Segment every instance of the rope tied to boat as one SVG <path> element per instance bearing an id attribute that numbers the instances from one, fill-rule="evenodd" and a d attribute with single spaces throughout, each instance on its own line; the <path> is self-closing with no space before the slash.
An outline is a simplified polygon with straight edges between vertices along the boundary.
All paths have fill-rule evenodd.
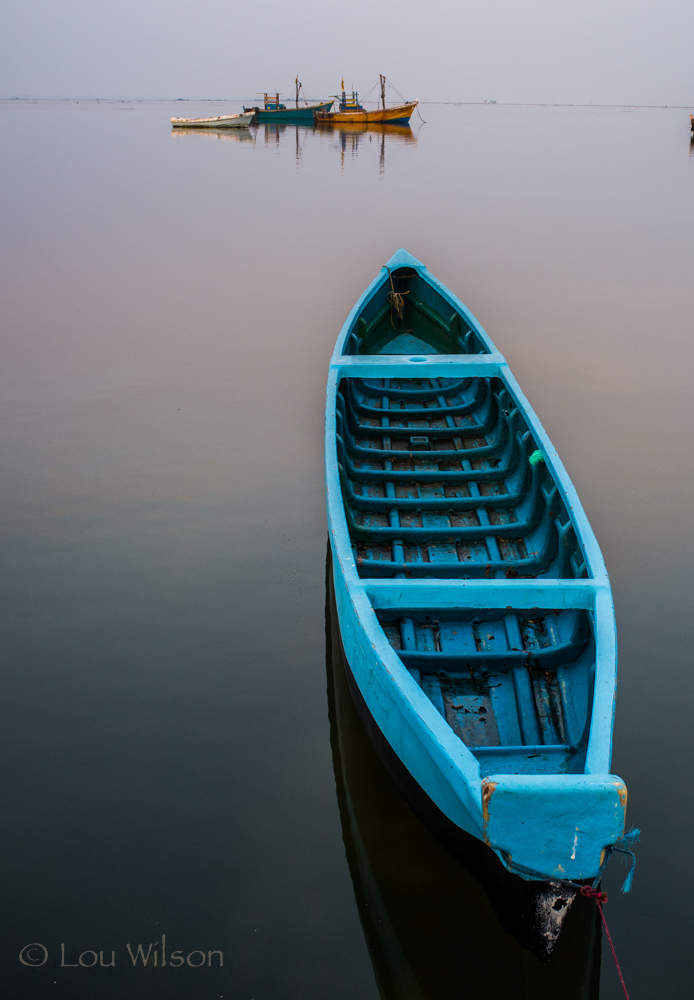
<path id="1" fill-rule="evenodd" d="M 392 328 L 399 333 L 409 333 L 413 330 L 400 329 L 394 324 L 393 315 L 394 310 L 398 319 L 404 323 L 405 309 L 405 301 L 404 296 L 409 294 L 409 290 L 402 293 L 395 291 L 393 277 L 390 269 L 386 264 L 385 266 L 390 276 L 391 290 L 386 297 L 390 305 L 390 320 Z"/>
<path id="2" fill-rule="evenodd" d="M 617 958 L 602 907 L 608 900 L 608 895 L 597 888 L 612 853 L 618 853 L 631 857 L 631 864 L 626 878 L 621 888 L 622 893 L 627 893 L 632 889 L 636 860 L 635 854 L 629 848 L 640 841 L 640 830 L 633 828 L 616 841 L 605 848 L 605 856 L 598 872 L 591 885 L 584 885 L 574 881 L 553 876 L 514 862 L 504 853 L 504 859 L 509 870 L 524 877 L 563 885 L 578 891 L 580 895 L 594 900 L 598 908 L 626 1000 L 630 999 Z"/>
<path id="3" fill-rule="evenodd" d="M 598 909 L 607 938 L 613 958 L 619 978 L 626 1000 L 629 1000 L 629 995 L 618 960 L 603 910 L 603 904 L 607 902 L 608 898 L 607 894 L 596 889 L 591 886 L 586 886 L 581 887 L 580 894 L 583 896 L 594 900 Z"/>
<path id="4" fill-rule="evenodd" d="M 640 829 L 631 829 L 615 842 L 605 848 L 605 856 L 598 872 L 592 883 L 592 888 L 597 889 L 601 879 L 612 853 L 618 853 L 629 856 L 632 860 L 628 874 L 621 888 L 622 893 L 628 893 L 632 887 L 636 861 L 634 853 L 627 848 L 639 842 L 640 836 Z M 526 878 L 562 884 L 580 891 L 583 886 L 582 883 L 548 874 L 512 861 L 508 855 L 504 854 L 505 865 L 509 870 Z"/>

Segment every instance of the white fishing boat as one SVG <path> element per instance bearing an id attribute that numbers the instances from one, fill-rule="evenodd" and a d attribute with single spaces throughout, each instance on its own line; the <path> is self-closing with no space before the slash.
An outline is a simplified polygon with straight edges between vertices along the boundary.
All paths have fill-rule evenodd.
<path id="1" fill-rule="evenodd" d="M 221 128 L 248 127 L 253 120 L 255 112 L 251 112 L 238 114 L 196 119 L 182 118 L 171 118 L 171 123 L 173 127 L 196 128 L 212 128 L 217 129 Z"/>

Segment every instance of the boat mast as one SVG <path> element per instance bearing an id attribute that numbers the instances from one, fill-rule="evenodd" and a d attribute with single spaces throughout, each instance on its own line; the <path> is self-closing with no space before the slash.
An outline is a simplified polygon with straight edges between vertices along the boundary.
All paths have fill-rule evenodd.
<path id="1" fill-rule="evenodd" d="M 385 110 L 385 91 L 386 79 L 384 75 L 380 74 L 381 94 L 382 106 L 384 112 Z"/>
<path id="2" fill-rule="evenodd" d="M 297 76 L 295 81 L 296 87 L 296 107 L 298 110 L 299 106 L 299 93 L 300 85 L 298 75 Z"/>

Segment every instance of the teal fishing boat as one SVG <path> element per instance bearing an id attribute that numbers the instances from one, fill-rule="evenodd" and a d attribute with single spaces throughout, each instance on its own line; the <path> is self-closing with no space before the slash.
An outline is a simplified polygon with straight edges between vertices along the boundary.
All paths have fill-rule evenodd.
<path id="1" fill-rule="evenodd" d="M 416 808 L 454 851 L 483 844 L 490 864 L 509 874 L 508 884 L 524 903 L 536 951 L 546 957 L 554 947 L 568 909 L 583 883 L 598 880 L 612 850 L 623 850 L 627 787 L 610 770 L 616 687 L 616 633 L 609 580 L 597 542 L 566 471 L 504 359 L 470 311 L 415 258 L 400 249 L 361 296 L 341 330 L 330 365 L 326 414 L 326 491 L 335 593 L 341 635 L 355 701 L 380 753 Z"/>
<path id="2" fill-rule="evenodd" d="M 280 96 L 278 92 L 274 94 L 263 93 L 264 105 L 262 109 L 258 107 L 244 107 L 244 112 L 255 112 L 254 122 L 307 123 L 313 122 L 315 112 L 328 112 L 333 104 L 333 99 L 325 102 L 311 104 L 304 98 L 304 105 L 300 106 L 300 97 L 302 90 L 302 85 L 297 77 L 295 83 L 296 87 L 294 107 L 288 106 L 280 101 Z"/>

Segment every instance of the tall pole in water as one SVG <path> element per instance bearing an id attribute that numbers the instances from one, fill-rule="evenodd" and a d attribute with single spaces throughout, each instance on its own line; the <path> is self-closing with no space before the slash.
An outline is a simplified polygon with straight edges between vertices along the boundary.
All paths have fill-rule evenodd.
<path id="1" fill-rule="evenodd" d="M 380 74 L 381 91 L 382 107 L 385 112 L 385 91 L 386 79 L 384 75 Z"/>

